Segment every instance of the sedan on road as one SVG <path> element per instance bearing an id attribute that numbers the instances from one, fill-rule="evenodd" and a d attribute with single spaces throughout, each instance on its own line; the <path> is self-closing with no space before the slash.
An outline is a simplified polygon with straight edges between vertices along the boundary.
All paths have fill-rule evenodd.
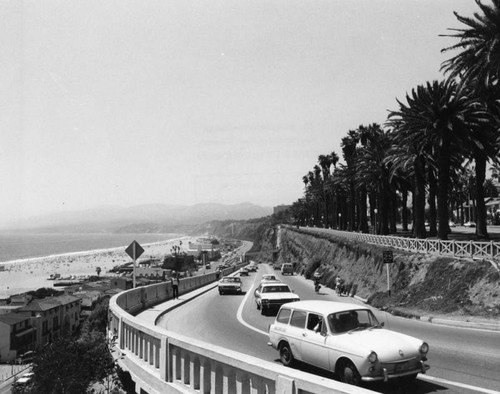
<path id="1" fill-rule="evenodd" d="M 242 291 L 242 282 L 240 277 L 230 276 L 226 276 L 221 279 L 218 284 L 218 288 L 219 294 L 232 293 L 241 293 Z"/>
<path id="2" fill-rule="evenodd" d="M 293 292 L 287 284 L 278 282 L 262 282 L 254 292 L 254 296 L 257 308 L 261 310 L 261 314 L 264 315 L 270 311 L 279 309 L 283 304 L 300 300 L 299 296 Z"/>

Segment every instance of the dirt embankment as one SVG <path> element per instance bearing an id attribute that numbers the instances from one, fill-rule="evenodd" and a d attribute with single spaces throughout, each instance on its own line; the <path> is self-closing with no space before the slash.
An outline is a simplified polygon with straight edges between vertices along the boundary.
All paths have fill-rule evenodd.
<path id="1" fill-rule="evenodd" d="M 383 258 L 385 248 L 320 234 L 311 235 L 295 229 L 282 229 L 281 234 L 281 251 L 279 255 L 280 263 L 285 261 L 294 263 L 295 271 L 309 277 L 317 270 L 323 274 L 322 281 L 325 286 L 334 288 L 334 280 L 337 275 L 356 286 L 356 294 L 378 308 L 389 310 L 396 314 L 411 316 L 435 315 L 473 316 L 497 320 L 500 316 L 500 274 L 497 266 L 488 261 L 482 261 L 416 254 L 393 250 L 394 263 L 390 265 L 390 274 L 391 294 L 387 290 L 387 273 Z"/>

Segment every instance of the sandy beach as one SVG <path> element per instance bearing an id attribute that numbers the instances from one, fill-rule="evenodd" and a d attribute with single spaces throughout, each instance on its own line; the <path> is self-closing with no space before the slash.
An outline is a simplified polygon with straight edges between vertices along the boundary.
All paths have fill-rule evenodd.
<path id="1" fill-rule="evenodd" d="M 78 276 L 96 275 L 96 268 L 101 267 L 101 276 L 106 275 L 108 271 L 117 265 L 132 262 L 132 260 L 125 251 L 125 248 L 112 248 L 43 257 L 11 261 L 2 263 L 6 271 L 0 271 L 0 298 L 44 287 L 53 287 L 53 281 L 48 280 L 49 275 L 57 273 L 63 278 L 71 275 Z M 189 241 L 194 242 L 196 238 L 186 237 L 180 237 L 166 241 L 142 245 L 145 251 L 138 260 L 138 262 L 152 258 L 161 258 L 169 254 L 173 245 L 179 245 L 183 250 L 187 250 Z"/>

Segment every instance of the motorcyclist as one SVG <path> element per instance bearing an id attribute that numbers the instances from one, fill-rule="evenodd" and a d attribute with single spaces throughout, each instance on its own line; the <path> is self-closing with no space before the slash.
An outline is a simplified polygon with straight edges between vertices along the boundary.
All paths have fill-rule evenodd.
<path id="1" fill-rule="evenodd" d="M 315 290 L 318 291 L 319 291 L 320 285 L 320 281 L 322 276 L 319 272 L 315 272 L 314 276 L 313 277 Z"/>
<path id="2" fill-rule="evenodd" d="M 343 282 L 339 275 L 338 277 L 337 275 L 336 280 L 336 291 L 338 295 L 342 294 L 343 286 Z"/>

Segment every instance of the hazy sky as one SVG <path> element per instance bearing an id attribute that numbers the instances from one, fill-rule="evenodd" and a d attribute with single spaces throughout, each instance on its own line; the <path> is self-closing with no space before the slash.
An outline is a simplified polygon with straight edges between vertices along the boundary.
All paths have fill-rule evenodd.
<path id="1" fill-rule="evenodd" d="M 427 81 L 443 78 L 438 67 L 449 55 L 440 54 L 440 49 L 456 42 L 438 35 L 447 33 L 447 28 L 460 26 L 452 12 L 470 16 L 479 9 L 473 0 L 281 0 L 160 0 L 156 1 L 102 0 L 1 0 L 0 5 L 0 181 L 0 224 L 18 218 L 62 210 L 74 210 L 105 205 L 129 206 L 147 203 L 193 204 L 203 202 L 235 203 L 248 202 L 266 206 L 291 203 L 303 195 L 302 177 L 316 164 L 319 155 L 334 152 L 341 156 L 340 141 L 350 129 L 373 122 L 384 123 L 388 110 L 397 109 L 396 98 L 403 99 L 407 91 Z"/>

